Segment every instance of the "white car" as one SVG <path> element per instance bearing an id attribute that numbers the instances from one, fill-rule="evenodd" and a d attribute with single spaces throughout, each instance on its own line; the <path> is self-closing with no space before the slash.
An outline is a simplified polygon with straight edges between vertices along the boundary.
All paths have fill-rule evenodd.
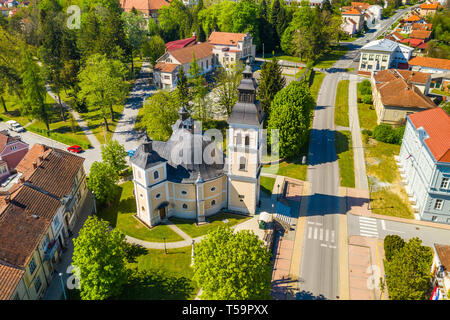
<path id="1" fill-rule="evenodd" d="M 9 129 L 10 129 L 16 132 L 22 132 L 26 130 L 18 123 L 18 122 L 14 120 L 9 120 L 11 121 L 7 121 L 6 123 Z"/>
<path id="2" fill-rule="evenodd" d="M 12 175 L 5 180 L 1 185 L 1 187 L 6 187 L 17 175 L 18 174 L 14 174 Z"/>

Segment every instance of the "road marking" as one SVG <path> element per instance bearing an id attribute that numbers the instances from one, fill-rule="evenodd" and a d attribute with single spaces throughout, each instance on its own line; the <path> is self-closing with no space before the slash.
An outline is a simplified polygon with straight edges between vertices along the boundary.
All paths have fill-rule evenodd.
<path id="1" fill-rule="evenodd" d="M 333 229 L 331 232 L 331 242 L 334 243 L 335 241 L 335 232 Z"/>
<path id="2" fill-rule="evenodd" d="M 308 239 L 311 239 L 312 233 L 312 227 L 309 227 L 308 232 Z"/>
<path id="3" fill-rule="evenodd" d="M 377 222 L 376 222 L 360 221 L 360 225 L 375 226 L 377 225 Z"/>
<path id="4" fill-rule="evenodd" d="M 376 238 L 379 236 L 376 234 L 369 234 L 361 232 L 360 234 L 361 236 L 372 237 Z"/>
<path id="5" fill-rule="evenodd" d="M 323 238 L 323 230 L 321 227 L 320 232 L 320 237 L 319 237 L 322 242 Z"/>
<path id="6" fill-rule="evenodd" d="M 322 247 L 327 247 L 327 245 L 325 244 L 321 244 Z"/>
<path id="7" fill-rule="evenodd" d="M 374 218 L 364 217 L 359 217 L 360 222 L 361 221 L 370 222 L 375 222 L 378 220 Z"/>
<path id="8" fill-rule="evenodd" d="M 333 249 L 336 249 L 336 246 L 330 246 L 332 245 L 328 246 Z"/>
<path id="9" fill-rule="evenodd" d="M 396 233 L 400 233 L 404 234 L 406 232 L 400 231 L 387 229 L 386 227 L 385 220 L 381 220 L 382 229 L 385 231 L 393 232 Z"/>
<path id="10" fill-rule="evenodd" d="M 318 228 L 315 228 L 314 231 L 314 238 L 316 241 L 317 237 L 317 234 Z"/>
<path id="11" fill-rule="evenodd" d="M 369 230 L 360 230 L 361 233 L 369 233 L 373 234 L 378 235 L 378 232 L 377 231 Z"/>
<path id="12" fill-rule="evenodd" d="M 360 226 L 360 230 L 363 231 L 371 231 L 377 233 L 378 233 L 376 228 L 368 227 L 364 226 Z"/>
<path id="13" fill-rule="evenodd" d="M 326 229 L 325 240 L 327 243 L 329 240 L 329 231 L 330 230 Z"/>
<path id="14" fill-rule="evenodd" d="M 308 221 L 308 224 L 310 224 L 314 225 L 315 223 L 316 222 Z"/>

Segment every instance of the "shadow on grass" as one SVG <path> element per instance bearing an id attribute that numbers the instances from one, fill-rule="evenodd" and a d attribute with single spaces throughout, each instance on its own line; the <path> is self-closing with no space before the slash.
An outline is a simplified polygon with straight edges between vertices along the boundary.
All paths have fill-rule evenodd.
<path id="1" fill-rule="evenodd" d="M 350 140 L 348 136 L 338 131 L 335 131 L 335 142 L 336 154 L 338 154 L 343 153 L 349 150 Z"/>
<path id="2" fill-rule="evenodd" d="M 148 252 L 146 248 L 138 244 L 131 243 L 127 243 L 126 252 L 126 253 L 125 257 L 128 263 L 136 263 L 137 261 L 136 257 L 147 254 Z"/>
<path id="3" fill-rule="evenodd" d="M 115 195 L 114 200 L 110 205 L 102 204 L 101 208 L 98 212 L 97 216 L 102 219 L 107 221 L 110 223 L 111 227 L 115 228 L 117 224 L 117 219 L 119 211 L 123 210 L 124 208 L 128 208 L 134 204 L 135 207 L 135 200 L 131 197 L 124 199 L 120 199 L 124 188 L 120 186 L 116 186 L 114 191 Z"/>
<path id="4" fill-rule="evenodd" d="M 166 275 L 159 271 L 153 270 L 138 271 L 134 270 L 125 286 L 123 292 L 118 299 L 125 300 L 186 300 L 192 295 L 194 288 L 191 280 L 185 277 L 178 277 Z"/>

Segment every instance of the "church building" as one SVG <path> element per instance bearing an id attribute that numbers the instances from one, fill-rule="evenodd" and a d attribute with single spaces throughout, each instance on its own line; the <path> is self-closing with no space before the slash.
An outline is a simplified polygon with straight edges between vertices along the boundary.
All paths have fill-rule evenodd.
<path id="1" fill-rule="evenodd" d="M 206 221 L 206 217 L 219 213 L 223 209 L 241 214 L 254 215 L 257 209 L 260 193 L 260 185 L 262 134 L 264 115 L 260 103 L 256 99 L 256 83 L 252 75 L 251 67 L 247 61 L 242 80 L 238 87 L 239 97 L 228 120 L 228 135 L 227 156 L 218 148 L 214 139 L 198 129 L 183 106 L 179 111 L 179 118 L 172 127 L 173 134 L 167 142 L 152 141 L 147 135 L 143 144 L 139 146 L 130 161 L 132 166 L 134 187 L 137 209 L 137 217 L 148 226 L 154 226 L 170 216 L 187 219 L 194 219 L 200 223 Z"/>

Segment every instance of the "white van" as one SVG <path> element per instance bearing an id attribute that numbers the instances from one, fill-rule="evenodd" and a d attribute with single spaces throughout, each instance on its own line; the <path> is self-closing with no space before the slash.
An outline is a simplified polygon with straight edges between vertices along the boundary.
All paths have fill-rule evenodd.
<path id="1" fill-rule="evenodd" d="M 14 131 L 17 132 L 22 132 L 26 130 L 16 121 L 14 120 L 10 120 L 6 122 L 6 123 L 9 129 Z"/>

